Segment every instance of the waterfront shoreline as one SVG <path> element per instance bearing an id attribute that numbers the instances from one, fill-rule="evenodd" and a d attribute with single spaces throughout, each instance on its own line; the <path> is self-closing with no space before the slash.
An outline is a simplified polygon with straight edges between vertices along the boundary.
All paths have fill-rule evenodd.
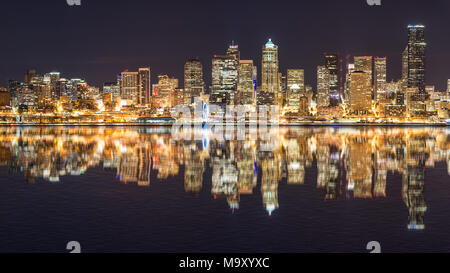
<path id="1" fill-rule="evenodd" d="M 450 124 L 444 122 L 440 123 L 377 123 L 319 123 L 279 123 L 278 126 L 285 127 L 449 127 Z M 65 126 L 69 127 L 86 126 L 99 127 L 103 126 L 107 127 L 124 126 L 158 127 L 166 127 L 175 125 L 180 126 L 191 126 L 200 125 L 193 123 L 189 124 L 183 123 L 139 123 L 130 122 L 126 123 L 0 123 L 0 127 L 17 127 L 46 126 L 50 127 L 55 126 Z M 210 126 L 214 125 L 223 126 L 230 125 L 229 123 L 209 124 L 207 123 L 201 126 Z M 257 124 L 261 126 L 271 125 L 272 124 L 261 123 Z M 247 127 L 252 126 L 246 122 L 245 126 Z M 233 123 L 233 125 L 241 125 L 238 123 Z"/>

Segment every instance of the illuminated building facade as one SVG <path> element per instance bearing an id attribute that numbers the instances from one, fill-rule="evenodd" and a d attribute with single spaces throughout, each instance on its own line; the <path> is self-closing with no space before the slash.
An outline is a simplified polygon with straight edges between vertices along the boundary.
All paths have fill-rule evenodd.
<path id="1" fill-rule="evenodd" d="M 351 74 L 352 73 L 355 71 L 355 66 L 353 63 L 349 63 L 347 66 L 347 70 L 345 82 L 344 91 L 344 103 L 347 105 L 349 105 L 350 92 Z"/>
<path id="2" fill-rule="evenodd" d="M 138 105 L 139 101 L 139 73 L 137 72 L 131 72 L 125 71 L 120 74 L 119 75 L 119 82 L 121 97 L 122 101 L 123 101 L 128 105 L 134 105 L 134 106 Z"/>
<path id="3" fill-rule="evenodd" d="M 329 70 L 325 67 L 327 66 L 318 66 L 317 71 L 317 103 L 319 107 L 328 107 L 330 104 L 330 75 Z"/>
<path id="4" fill-rule="evenodd" d="M 387 78 L 387 58 L 385 57 L 375 57 L 374 64 L 374 70 L 375 68 L 374 75 L 374 90 L 375 94 L 374 99 L 378 99 L 379 92 L 383 92 L 383 86 L 386 82 Z"/>
<path id="5" fill-rule="evenodd" d="M 360 71 L 365 72 L 368 76 L 370 80 L 371 85 L 372 84 L 373 78 L 373 57 L 371 56 L 355 56 L 354 59 L 355 71 Z"/>
<path id="6" fill-rule="evenodd" d="M 151 72 L 150 68 L 139 68 L 138 70 L 139 82 L 139 91 L 138 100 L 139 98 L 138 104 L 141 106 L 145 106 L 150 104 L 151 102 Z"/>
<path id="7" fill-rule="evenodd" d="M 305 95 L 304 73 L 304 69 L 287 69 L 286 101 L 287 107 L 289 112 L 298 113 L 300 108 L 300 97 Z"/>
<path id="8" fill-rule="evenodd" d="M 111 94 L 113 98 L 121 97 L 120 96 L 120 88 L 117 84 L 116 82 L 106 82 L 108 83 L 104 83 L 103 88 L 103 93 L 106 94 Z"/>
<path id="9" fill-rule="evenodd" d="M 203 69 L 203 67 L 199 59 L 194 58 L 189 60 L 185 63 L 184 70 L 184 89 L 183 100 L 185 105 L 191 105 L 195 97 L 200 97 L 204 92 Z"/>
<path id="10" fill-rule="evenodd" d="M 273 43 L 270 38 L 269 40 L 263 47 L 262 52 L 262 56 L 261 87 L 261 92 L 268 92 L 272 94 L 275 102 L 279 102 L 279 89 L 281 84 L 280 81 L 279 68 L 278 51 L 278 47 Z"/>
<path id="11" fill-rule="evenodd" d="M 358 114 L 367 114 L 371 110 L 372 102 L 372 91 L 370 78 L 370 74 L 362 71 L 356 71 L 351 74 L 350 93 L 350 107 L 353 113 Z"/>
<path id="12" fill-rule="evenodd" d="M 247 105 L 254 105 L 256 102 L 256 83 L 257 69 L 254 65 L 252 60 L 240 60 L 238 72 L 238 80 L 237 95 L 235 99 L 235 104 L 240 105 L 240 104 Z"/>
<path id="13" fill-rule="evenodd" d="M 157 91 L 153 93 L 157 93 L 155 100 L 157 107 L 165 109 L 168 108 L 172 107 L 175 105 L 170 105 L 174 102 L 175 90 L 178 89 L 179 83 L 178 79 L 169 77 L 168 75 L 160 75 L 159 74 L 158 79 Z"/>
<path id="14" fill-rule="evenodd" d="M 339 58 L 337 54 L 328 54 L 328 53 L 324 55 L 325 59 L 325 67 L 328 69 L 329 73 L 329 80 L 330 104 L 331 106 L 335 106 L 339 103 L 340 99 L 339 88 L 340 88 L 339 83 Z"/>
<path id="15" fill-rule="evenodd" d="M 237 92 L 238 82 L 239 56 L 240 57 L 239 51 L 237 45 L 231 44 L 227 51 L 227 55 L 214 55 L 212 62 L 212 79 L 210 101 L 211 103 L 219 105 L 234 105 L 235 96 Z"/>
<path id="16" fill-rule="evenodd" d="M 418 88 L 420 93 L 425 93 L 425 75 L 426 71 L 425 68 L 426 54 L 425 31 L 425 26 L 421 25 L 408 25 L 408 44 L 407 48 L 408 56 L 408 88 Z"/>

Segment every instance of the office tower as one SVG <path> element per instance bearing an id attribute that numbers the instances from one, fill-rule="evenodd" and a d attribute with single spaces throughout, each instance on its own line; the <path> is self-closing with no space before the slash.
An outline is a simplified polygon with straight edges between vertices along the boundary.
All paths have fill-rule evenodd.
<path id="1" fill-rule="evenodd" d="M 402 85 L 402 92 L 405 92 L 408 87 L 408 46 L 406 46 L 406 47 L 402 54 L 402 81 L 401 79 Z"/>
<path id="2" fill-rule="evenodd" d="M 10 94 L 6 88 L 0 88 L 0 107 L 10 106 L 11 104 Z"/>
<path id="3" fill-rule="evenodd" d="M 374 98 L 375 98 L 379 97 L 377 95 L 378 93 L 381 89 L 384 83 L 386 83 L 387 77 L 387 58 L 385 57 L 375 57 L 374 66 L 375 69 L 374 74 L 374 90 L 375 94 Z"/>
<path id="4" fill-rule="evenodd" d="M 48 85 L 50 89 L 50 95 L 49 99 L 54 101 L 59 100 L 59 98 L 61 94 L 60 90 L 56 87 L 58 87 L 57 83 L 60 79 L 60 73 L 58 72 L 51 72 L 44 75 L 44 84 Z"/>
<path id="5" fill-rule="evenodd" d="M 408 25 L 408 45 L 407 49 L 408 55 L 408 88 L 419 88 L 420 93 L 425 93 L 425 76 L 426 72 L 425 68 L 426 54 L 426 45 L 424 36 L 425 26 L 421 25 Z"/>
<path id="6" fill-rule="evenodd" d="M 183 96 L 184 96 L 183 100 L 185 105 L 191 105 L 193 102 L 195 97 L 200 97 L 204 92 L 203 69 L 203 67 L 199 59 L 189 59 L 185 64 L 184 69 L 184 92 Z"/>
<path id="7" fill-rule="evenodd" d="M 120 90 L 121 98 L 125 105 L 133 105 L 135 106 L 139 104 L 139 73 L 137 72 L 133 72 L 125 71 L 120 74 L 118 79 Z"/>
<path id="8" fill-rule="evenodd" d="M 180 88 L 175 88 L 171 93 L 170 98 L 170 102 L 169 104 L 171 108 L 176 106 L 179 105 L 183 105 L 184 95 L 183 97 L 184 90 Z"/>
<path id="9" fill-rule="evenodd" d="M 116 82 L 106 82 L 108 83 L 104 83 L 103 88 L 103 93 L 106 94 L 111 94 L 113 98 L 121 97 L 120 96 L 120 88 L 117 84 Z"/>
<path id="10" fill-rule="evenodd" d="M 24 79 L 24 83 L 26 84 L 30 84 L 32 79 L 32 78 L 36 76 L 36 70 L 32 69 L 29 70 L 28 69 Z"/>
<path id="11" fill-rule="evenodd" d="M 158 107 L 165 108 L 169 107 L 173 107 L 172 103 L 174 102 L 174 96 L 178 95 L 174 93 L 176 88 L 177 90 L 179 85 L 178 79 L 174 78 L 171 78 L 167 75 L 159 75 L 158 77 L 157 94 L 155 99 L 157 102 Z"/>
<path id="12" fill-rule="evenodd" d="M 286 92 L 286 103 L 288 107 L 288 111 L 298 113 L 300 106 L 300 97 L 305 95 L 304 76 L 304 69 L 287 69 Z"/>
<path id="13" fill-rule="evenodd" d="M 262 50 L 262 54 L 261 89 L 262 92 L 268 92 L 272 94 L 275 102 L 278 102 L 278 96 L 280 84 L 279 68 L 278 51 L 278 47 L 273 43 L 270 38 L 269 41 L 264 45 Z"/>
<path id="14" fill-rule="evenodd" d="M 87 86 L 87 88 L 86 99 L 91 100 L 96 100 L 100 99 L 100 92 L 99 88 L 91 86 Z"/>
<path id="15" fill-rule="evenodd" d="M 350 93 L 350 107 L 353 113 L 360 114 L 367 114 L 371 110 L 372 104 L 372 91 L 370 78 L 370 74 L 362 71 L 356 71 L 351 74 Z"/>
<path id="16" fill-rule="evenodd" d="M 214 55 L 212 62 L 212 81 L 210 98 L 210 102 L 214 104 L 223 105 L 230 105 L 234 104 L 234 100 L 235 94 L 237 90 L 238 80 L 238 70 L 239 62 L 236 55 Z"/>
<path id="17" fill-rule="evenodd" d="M 318 66 L 317 71 L 317 103 L 319 107 L 328 107 L 330 104 L 330 75 L 329 70 L 325 67 L 327 66 Z"/>
<path id="18" fill-rule="evenodd" d="M 450 79 L 448 79 L 447 84 L 447 93 L 450 93 Z"/>
<path id="19" fill-rule="evenodd" d="M 139 87 L 138 100 L 138 104 L 141 106 L 145 106 L 150 104 L 151 100 L 151 73 L 150 68 L 139 68 L 138 71 L 138 76 L 139 84 L 138 82 Z"/>
<path id="20" fill-rule="evenodd" d="M 238 72 L 238 82 L 237 95 L 235 99 L 235 104 L 240 105 L 240 104 L 245 105 L 254 105 L 256 102 L 255 92 L 256 84 L 256 67 L 254 65 L 252 60 L 240 60 Z"/>
<path id="21" fill-rule="evenodd" d="M 355 71 L 361 71 L 367 73 L 367 74 L 369 77 L 371 83 L 372 85 L 373 77 L 373 57 L 371 56 L 355 56 L 354 59 Z"/>
<path id="22" fill-rule="evenodd" d="M 33 89 L 28 86 L 23 86 L 23 85 L 17 88 L 17 106 L 24 107 L 22 106 L 31 107 L 36 106 L 36 102 L 37 98 L 36 93 Z"/>
<path id="23" fill-rule="evenodd" d="M 340 99 L 339 88 L 339 59 L 337 54 L 328 54 L 328 53 L 324 55 L 325 59 L 325 67 L 328 69 L 329 73 L 329 78 L 330 84 L 329 82 L 330 96 L 330 103 L 333 107 L 334 106 L 338 105 Z"/>
<path id="24" fill-rule="evenodd" d="M 11 106 L 13 106 L 13 107 L 18 105 L 17 101 L 18 97 L 18 89 L 22 86 L 20 85 L 22 84 L 17 81 L 13 80 L 9 80 L 8 83 L 8 90 L 10 94 Z"/>
<path id="25" fill-rule="evenodd" d="M 76 100 L 83 100 L 88 99 L 88 89 L 89 87 L 85 80 L 79 79 L 72 79 L 73 84 L 75 88 L 75 90 L 74 92 Z"/>
<path id="26" fill-rule="evenodd" d="M 239 62 L 240 58 L 240 55 L 239 46 L 233 43 L 235 42 L 233 40 L 232 43 L 228 48 L 226 54 L 226 55 L 233 56 L 231 55 L 235 56 L 235 57 Z"/>
<path id="27" fill-rule="evenodd" d="M 351 72 L 352 74 L 355 70 L 355 66 L 353 63 L 349 63 L 347 66 L 347 70 L 345 83 L 344 90 L 344 100 L 345 104 L 349 105 L 350 90 L 351 76 Z"/>

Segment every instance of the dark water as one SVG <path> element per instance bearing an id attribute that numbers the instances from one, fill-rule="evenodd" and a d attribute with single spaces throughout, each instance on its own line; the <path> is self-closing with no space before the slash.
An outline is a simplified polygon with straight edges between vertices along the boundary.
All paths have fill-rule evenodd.
<path id="1" fill-rule="evenodd" d="M 270 150 L 263 146 L 264 141 L 240 140 L 222 140 L 204 131 L 199 140 L 181 140 L 171 135 L 169 127 L 0 127 L 0 252 L 68 252 L 65 245 L 70 241 L 79 241 L 83 252 L 321 252 L 368 252 L 365 245 L 370 241 L 379 241 L 383 252 L 450 252 L 450 184 L 448 164 L 450 160 L 450 130 L 446 128 L 421 127 L 413 128 L 367 128 L 361 127 L 279 128 L 272 136 Z"/>

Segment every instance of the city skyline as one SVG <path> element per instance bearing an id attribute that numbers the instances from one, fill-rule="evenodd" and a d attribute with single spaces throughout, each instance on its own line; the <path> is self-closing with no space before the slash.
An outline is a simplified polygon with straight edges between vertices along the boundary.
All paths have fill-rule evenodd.
<path id="1" fill-rule="evenodd" d="M 21 80 L 24 69 L 34 68 L 40 71 L 59 71 L 73 78 L 84 78 L 95 86 L 101 87 L 104 82 L 115 81 L 114 76 L 117 72 L 134 67 L 152 67 L 152 75 L 167 74 L 182 79 L 184 62 L 189 58 L 198 57 L 204 66 L 204 74 L 208 75 L 211 68 L 209 58 L 233 40 L 240 45 L 240 50 L 245 59 L 253 60 L 257 68 L 261 72 L 261 56 L 260 47 L 268 38 L 272 38 L 279 47 L 280 70 L 284 73 L 288 69 L 300 68 L 305 70 L 305 82 L 315 87 L 316 75 L 315 67 L 322 63 L 324 52 L 337 53 L 345 62 L 347 55 L 356 56 L 387 56 L 388 80 L 401 78 L 401 52 L 404 50 L 407 32 L 405 26 L 412 23 L 427 25 L 426 39 L 430 47 L 427 56 L 427 84 L 436 86 L 438 90 L 445 90 L 448 77 L 445 67 L 450 58 L 445 46 L 447 38 L 439 27 L 448 19 L 434 16 L 435 12 L 449 5 L 444 1 L 437 1 L 436 5 L 425 6 L 417 1 L 397 1 L 393 3 L 385 3 L 380 7 L 369 6 L 363 1 L 354 0 L 342 5 L 323 0 L 318 3 L 279 4 L 284 8 L 289 7 L 303 11 L 301 18 L 289 22 L 281 19 L 275 21 L 273 26 L 268 26 L 266 22 L 250 18 L 238 26 L 220 20 L 223 16 L 222 11 L 214 26 L 200 26 L 200 20 L 191 16 L 198 15 L 206 9 L 215 10 L 201 1 L 187 8 L 194 11 L 187 22 L 194 27 L 184 35 L 170 26 L 162 24 L 160 30 L 149 29 L 144 42 L 128 44 L 122 51 L 114 50 L 121 44 L 121 40 L 111 40 L 111 36 L 106 34 L 110 28 L 107 23 L 90 22 L 89 27 L 101 32 L 98 37 L 76 49 L 72 47 L 80 43 L 70 37 L 59 46 L 40 42 L 40 38 L 33 44 L 19 42 L 22 38 L 12 34 L 8 47 L 1 48 L 3 64 L 0 68 L 0 85 L 5 87 L 9 79 Z M 73 20 L 63 20 L 62 29 L 66 26 L 78 36 L 83 37 L 93 35 L 87 28 L 86 22 L 80 22 L 79 16 L 90 16 L 101 8 L 103 12 L 110 11 L 117 12 L 121 5 L 113 1 L 109 4 L 85 3 L 81 7 L 71 8 L 63 3 L 50 6 L 46 2 L 36 6 L 37 11 L 48 8 Z M 309 29 L 304 25 L 298 25 L 319 12 L 328 15 L 321 19 L 324 23 L 336 20 L 338 16 L 350 16 L 349 21 L 362 20 L 361 25 L 338 23 L 334 30 L 315 23 L 313 28 Z M 18 19 L 14 31 L 20 31 L 36 16 L 24 13 L 16 13 Z M 385 16 L 387 22 L 379 21 L 375 24 L 363 24 L 366 20 L 381 15 Z M 25 4 L 7 3 L 13 14 L 23 8 Z M 182 14 L 181 7 L 187 6 L 182 3 L 176 3 L 175 14 Z M 249 1 L 243 5 L 242 11 L 247 10 L 257 2 Z M 127 34 L 128 39 L 137 35 L 140 26 Z M 166 31 L 159 39 L 152 39 L 152 33 Z M 210 33 L 208 41 L 195 38 L 206 33 Z M 13 47 L 24 52 L 22 55 L 10 54 Z M 230 10 L 230 15 L 242 16 L 241 12 Z M 252 26 L 252 32 L 244 36 L 242 32 Z M 264 8 L 259 11 L 260 15 L 268 14 L 268 10 Z M 211 80 L 207 75 L 204 83 L 209 86 Z M 178 41 L 166 43 L 163 51 L 161 47 L 169 39 Z M 167 13 L 159 12 L 154 21 Z M 135 46 L 146 50 L 130 51 Z M 37 25 L 49 23 L 46 21 L 36 21 Z M 294 27 L 288 31 L 283 29 L 288 25 Z M 137 2 L 135 6 L 144 6 L 147 4 Z M 99 46 L 100 38 L 106 39 Z M 112 28 L 116 23 L 108 21 Z M 158 2 L 156 7 L 165 5 Z M 102 11 L 95 16 L 103 16 Z M 253 27 L 257 22 L 261 27 Z M 11 33 L 11 28 L 4 33 Z M 337 9 L 335 14 L 330 11 Z M 188 19 L 182 16 L 180 20 Z"/>

